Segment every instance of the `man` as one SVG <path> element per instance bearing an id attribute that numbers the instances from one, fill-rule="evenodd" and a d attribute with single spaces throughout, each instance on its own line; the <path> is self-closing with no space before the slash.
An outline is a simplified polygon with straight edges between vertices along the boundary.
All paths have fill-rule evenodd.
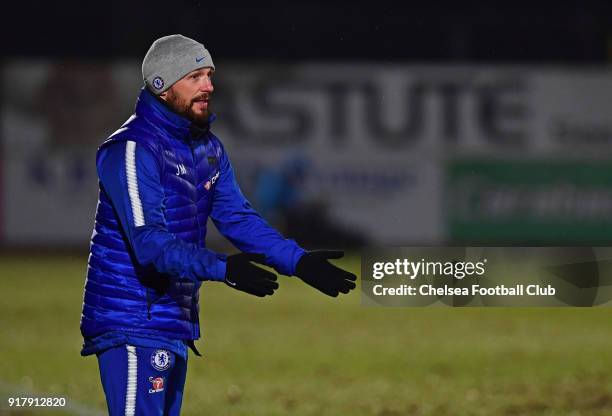
<path id="1" fill-rule="evenodd" d="M 82 355 L 97 354 L 101 378 L 110 414 L 174 415 L 180 412 L 186 369 L 188 346 L 199 355 L 193 341 L 200 337 L 198 293 L 202 281 L 225 282 L 229 287 L 260 297 L 273 294 L 277 288 L 276 275 L 252 263 L 266 264 L 285 275 L 295 275 L 311 286 L 330 296 L 347 293 L 355 287 L 356 276 L 332 265 L 327 259 L 341 257 L 343 253 L 334 251 L 305 251 L 293 241 L 285 239 L 262 219 L 243 196 L 236 182 L 231 164 L 221 142 L 209 129 L 215 117 L 210 111 L 215 67 L 209 53 L 202 44 L 181 35 L 172 35 L 155 40 L 141 64 L 144 82 L 134 113 L 98 150 L 97 161 L 100 189 L 95 225 L 91 243 L 81 325 L 84 342 Z M 243 252 L 228 256 L 205 249 L 207 217 L 212 219 L 219 231 Z"/>

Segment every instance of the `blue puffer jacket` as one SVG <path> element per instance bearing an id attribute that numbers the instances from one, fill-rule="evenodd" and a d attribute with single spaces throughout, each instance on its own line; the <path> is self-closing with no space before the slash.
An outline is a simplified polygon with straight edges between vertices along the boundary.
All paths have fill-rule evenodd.
<path id="1" fill-rule="evenodd" d="M 205 249 L 206 226 L 209 215 L 220 232 L 242 251 L 265 254 L 267 263 L 283 274 L 292 275 L 298 261 L 304 252 L 295 242 L 283 238 L 255 212 L 242 194 L 236 182 L 231 164 L 221 143 L 208 129 L 197 128 L 185 118 L 172 111 L 144 88 L 140 94 L 134 115 L 99 148 L 97 159 L 100 186 L 99 201 L 91 244 L 81 321 L 81 332 L 85 338 L 91 338 L 109 331 L 121 331 L 137 334 L 159 335 L 175 339 L 194 340 L 200 338 L 198 294 L 202 280 L 224 281 L 226 257 Z"/>

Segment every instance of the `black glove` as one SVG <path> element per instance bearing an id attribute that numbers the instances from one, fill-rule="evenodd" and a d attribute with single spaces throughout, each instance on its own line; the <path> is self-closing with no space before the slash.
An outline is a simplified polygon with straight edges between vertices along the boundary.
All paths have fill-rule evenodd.
<path id="1" fill-rule="evenodd" d="M 257 266 L 250 262 L 264 263 L 266 257 L 262 254 L 239 253 L 228 256 L 226 270 L 225 283 L 231 287 L 259 297 L 263 297 L 267 295 L 272 295 L 279 286 L 277 282 L 277 276 L 273 273 Z"/>
<path id="2" fill-rule="evenodd" d="M 300 258 L 296 267 L 295 275 L 309 285 L 330 296 L 335 297 L 341 292 L 345 294 L 356 287 L 355 281 L 357 276 L 337 267 L 326 260 L 329 259 L 338 259 L 344 256 L 344 251 L 320 250 L 308 252 Z"/>

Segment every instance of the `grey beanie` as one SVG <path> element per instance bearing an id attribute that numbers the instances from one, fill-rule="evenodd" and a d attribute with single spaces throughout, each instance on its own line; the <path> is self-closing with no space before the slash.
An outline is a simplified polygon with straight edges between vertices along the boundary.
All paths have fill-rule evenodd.
<path id="1" fill-rule="evenodd" d="M 190 38 L 176 34 L 160 38 L 153 42 L 144 58 L 142 65 L 142 73 L 144 82 L 150 91 L 158 95 L 164 92 L 176 82 L 192 71 L 202 68 L 207 67 L 215 68 L 210 54 L 202 44 Z"/>

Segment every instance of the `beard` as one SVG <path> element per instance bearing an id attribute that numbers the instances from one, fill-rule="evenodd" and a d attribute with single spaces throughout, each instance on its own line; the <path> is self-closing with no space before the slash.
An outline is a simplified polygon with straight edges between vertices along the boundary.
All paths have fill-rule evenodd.
<path id="1" fill-rule="evenodd" d="M 170 88 L 166 97 L 166 102 L 171 109 L 191 121 L 198 126 L 203 127 L 207 125 L 210 112 L 210 102 L 209 100 L 206 110 L 198 113 L 194 112 L 193 107 L 193 103 L 204 98 L 210 100 L 210 95 L 204 95 L 198 96 L 190 100 L 185 99 L 176 94 L 172 88 Z"/>

